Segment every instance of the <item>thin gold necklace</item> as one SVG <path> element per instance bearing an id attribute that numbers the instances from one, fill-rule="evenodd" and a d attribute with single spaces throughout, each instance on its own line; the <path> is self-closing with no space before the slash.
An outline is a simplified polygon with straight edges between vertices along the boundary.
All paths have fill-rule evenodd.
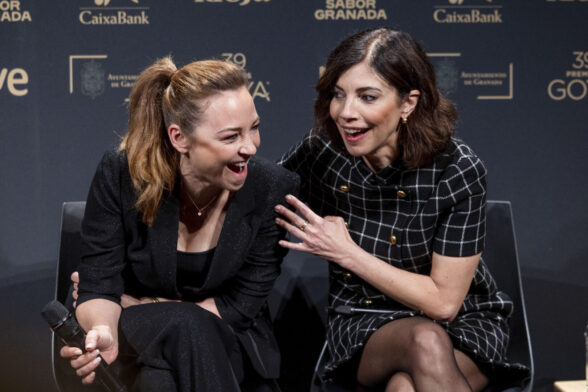
<path id="1" fill-rule="evenodd" d="M 202 208 L 198 207 L 190 195 L 188 189 L 187 191 L 187 188 L 185 192 L 189 199 L 192 203 L 198 212 L 197 213 L 197 217 L 201 217 L 207 208 L 220 196 L 220 192 L 203 207 Z"/>

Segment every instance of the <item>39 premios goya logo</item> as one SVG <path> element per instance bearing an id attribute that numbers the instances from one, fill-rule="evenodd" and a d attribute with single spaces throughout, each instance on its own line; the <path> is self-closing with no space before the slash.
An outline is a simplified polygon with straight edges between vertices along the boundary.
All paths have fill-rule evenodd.
<path id="1" fill-rule="evenodd" d="M 563 73 L 563 75 L 550 81 L 547 86 L 547 91 L 548 95 L 552 100 L 559 101 L 566 100 L 579 101 L 584 99 L 588 94 L 588 51 L 573 51 L 571 54 L 571 65 Z"/>
<path id="2" fill-rule="evenodd" d="M 90 4 L 89 0 L 89 6 L 80 7 L 78 19 L 80 24 L 87 25 L 127 25 L 131 26 L 142 25 L 150 25 L 149 12 L 149 7 L 141 6 L 138 0 L 93 0 Z"/>
<path id="3" fill-rule="evenodd" d="M 69 94 L 80 94 L 88 97 L 94 99 L 103 95 L 108 91 L 121 89 L 124 90 L 123 96 L 127 96 L 138 75 L 112 70 L 108 62 L 108 55 L 104 54 L 84 54 L 80 55 L 69 55 Z"/>
<path id="4" fill-rule="evenodd" d="M 436 23 L 443 24 L 499 24 L 503 22 L 503 7 L 497 3 L 497 0 L 440 0 L 444 3 L 433 6 L 433 19 Z"/>
<path id="5" fill-rule="evenodd" d="M 31 15 L 29 10 L 27 10 L 20 0 L 0 0 L 0 23 L 9 23 L 28 22 L 32 21 Z"/>
<path id="6" fill-rule="evenodd" d="M 248 76 L 249 80 L 248 89 L 254 100 L 257 99 L 261 99 L 269 102 L 271 101 L 269 88 L 270 82 L 268 81 L 255 80 L 249 71 Z M 237 65 L 242 68 L 246 68 L 247 60 L 245 54 L 241 53 L 230 53 L 222 53 L 221 55 L 224 60 L 232 63 Z"/>

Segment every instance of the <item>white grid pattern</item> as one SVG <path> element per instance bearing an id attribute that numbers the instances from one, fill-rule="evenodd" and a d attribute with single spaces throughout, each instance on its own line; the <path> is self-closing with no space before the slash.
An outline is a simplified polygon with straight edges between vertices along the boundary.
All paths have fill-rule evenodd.
<path id="1" fill-rule="evenodd" d="M 328 141 L 317 135 L 309 135 L 282 158 L 280 164 L 300 175 L 302 182 L 301 197 L 317 214 L 341 216 L 348 222 L 350 235 L 362 248 L 392 265 L 417 273 L 428 274 L 431 267 L 431 255 L 433 251 L 443 255 L 460 257 L 473 255 L 483 251 L 485 237 L 486 169 L 481 161 L 467 145 L 457 139 L 453 139 L 450 147 L 429 166 L 411 170 L 398 165 L 392 165 L 376 173 L 371 172 L 361 158 L 349 156 L 336 151 Z M 457 348 L 467 353 L 486 368 L 521 366 L 504 362 L 508 339 L 508 318 L 512 311 L 512 302 L 505 294 L 497 291 L 496 285 L 485 264 L 481 261 L 475 275 L 469 292 L 457 318 L 452 323 L 440 323 L 447 331 Z M 329 304 L 331 309 L 344 305 L 359 308 L 365 307 L 364 300 L 372 300 L 372 309 L 386 309 L 387 313 L 356 313 L 352 315 L 330 314 L 327 337 L 330 356 L 324 370 L 329 372 L 358 353 L 371 334 L 384 324 L 392 320 L 423 314 L 394 301 L 355 276 L 350 276 L 335 263 L 330 263 L 330 281 Z M 397 245 L 391 245 L 390 235 L 396 235 Z M 406 193 L 405 198 L 398 195 L 399 189 Z M 348 191 L 340 190 L 341 185 L 348 186 Z"/>

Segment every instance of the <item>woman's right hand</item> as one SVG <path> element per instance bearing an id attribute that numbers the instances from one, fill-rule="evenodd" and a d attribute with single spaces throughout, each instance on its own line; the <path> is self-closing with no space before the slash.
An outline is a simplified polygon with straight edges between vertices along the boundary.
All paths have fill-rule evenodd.
<path id="1" fill-rule="evenodd" d="M 80 348 L 65 346 L 59 351 L 62 358 L 69 359 L 71 365 L 75 370 L 77 375 L 81 377 L 83 384 L 90 384 L 94 381 L 96 376 L 95 371 L 101 360 L 97 355 L 101 355 L 103 359 L 108 364 L 112 363 L 118 355 L 118 343 L 112 332 L 108 326 L 99 325 L 92 328 L 87 334 L 85 343 L 86 351 L 84 354 Z"/>
<path id="2" fill-rule="evenodd" d="M 135 297 L 131 295 L 127 294 L 122 294 L 120 304 L 123 309 L 131 306 L 143 304 L 152 303 L 154 300 L 149 297 Z M 77 304 L 78 295 L 79 275 L 77 271 L 76 271 L 71 274 L 70 278 L 73 284 L 73 289 L 72 294 L 73 300 L 73 307 L 75 308 Z"/>

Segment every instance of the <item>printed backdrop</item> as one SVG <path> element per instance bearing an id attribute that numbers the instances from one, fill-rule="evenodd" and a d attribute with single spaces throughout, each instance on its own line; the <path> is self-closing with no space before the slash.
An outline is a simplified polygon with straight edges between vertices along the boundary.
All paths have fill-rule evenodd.
<path id="1" fill-rule="evenodd" d="M 583 374 L 583 333 L 588 317 L 588 208 L 586 204 L 588 169 L 586 158 L 588 143 L 588 0 L 84 0 L 67 1 L 0 0 L 0 229 L 0 287 L 53 274 L 57 257 L 61 202 L 84 199 L 95 167 L 103 152 L 116 146 L 126 127 L 126 98 L 139 72 L 157 58 L 171 54 L 179 66 L 191 61 L 213 57 L 230 61 L 246 68 L 251 76 L 250 88 L 262 120 L 262 155 L 275 160 L 311 128 L 315 81 L 329 51 L 346 35 L 368 27 L 391 26 L 407 31 L 420 41 L 435 65 L 440 89 L 457 104 L 460 116 L 457 133 L 485 160 L 489 173 L 489 199 L 512 201 L 536 361 L 538 386 L 547 386 L 554 378 L 580 378 Z"/>

